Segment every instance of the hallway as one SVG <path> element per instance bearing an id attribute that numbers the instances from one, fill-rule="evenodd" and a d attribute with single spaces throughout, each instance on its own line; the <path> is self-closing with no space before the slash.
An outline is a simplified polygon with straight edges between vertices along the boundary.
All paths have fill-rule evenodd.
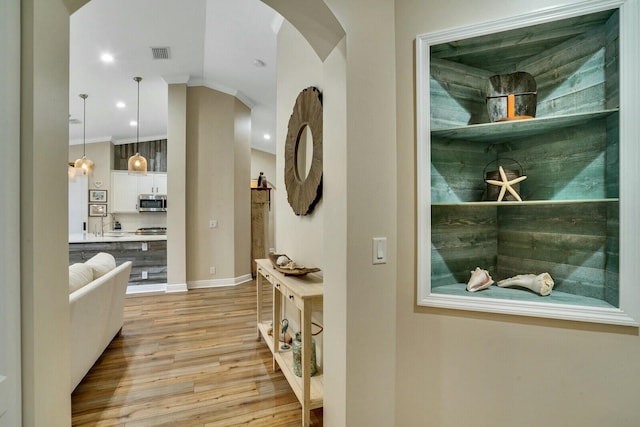
<path id="1" fill-rule="evenodd" d="M 200 289 L 182 293 L 131 295 L 126 299 L 124 328 L 121 335 L 112 342 L 72 395 L 73 426 L 236 426 L 240 425 L 263 426 L 299 426 L 301 422 L 301 407 L 283 375 L 271 369 L 271 354 L 264 342 L 256 340 L 255 326 L 256 314 L 255 280 L 235 287 Z M 322 409 L 311 412 L 313 425 L 322 426 Z"/>

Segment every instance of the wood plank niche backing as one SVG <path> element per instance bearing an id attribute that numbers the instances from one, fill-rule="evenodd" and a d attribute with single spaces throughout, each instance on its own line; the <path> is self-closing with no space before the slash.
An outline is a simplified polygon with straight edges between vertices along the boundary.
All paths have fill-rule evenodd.
<path id="1" fill-rule="evenodd" d="M 431 188 L 431 292 L 464 295 L 459 288 L 468 281 L 471 270 L 478 266 L 488 270 L 496 281 L 518 274 L 549 272 L 555 281 L 554 293 L 567 294 L 562 303 L 619 307 L 618 259 L 619 254 L 619 119 L 618 8 L 553 22 L 431 46 L 430 66 Z M 524 70 L 534 76 L 538 85 L 537 114 L 528 131 L 498 132 L 511 124 L 488 124 L 485 97 L 486 84 L 490 75 L 511 73 Z M 484 169 L 492 160 L 518 170 L 521 164 L 528 179 L 521 183 L 520 193 L 526 203 L 514 205 L 478 204 L 485 196 Z M 519 299 L 496 288 L 490 297 Z M 531 300 L 539 297 L 525 294 L 522 298 Z M 559 126 L 552 118 L 566 120 Z M 516 159 L 519 165 L 507 159 Z"/>

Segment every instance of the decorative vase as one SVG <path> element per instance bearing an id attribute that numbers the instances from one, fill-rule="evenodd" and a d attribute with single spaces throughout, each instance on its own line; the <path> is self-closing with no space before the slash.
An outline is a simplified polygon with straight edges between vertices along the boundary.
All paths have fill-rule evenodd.
<path id="1" fill-rule="evenodd" d="M 294 340 L 292 345 L 293 349 L 293 371 L 296 376 L 301 377 L 302 375 L 302 350 L 301 333 L 297 332 L 295 336 L 295 340 Z M 316 347 L 315 340 L 312 336 L 311 344 L 310 376 L 314 376 L 317 372 L 316 353 Z"/>

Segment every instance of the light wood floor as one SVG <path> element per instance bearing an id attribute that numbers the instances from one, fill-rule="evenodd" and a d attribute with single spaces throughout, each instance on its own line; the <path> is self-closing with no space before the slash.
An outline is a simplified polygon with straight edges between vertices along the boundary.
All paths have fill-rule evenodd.
<path id="1" fill-rule="evenodd" d="M 234 287 L 194 290 L 184 293 L 134 295 L 126 297 L 125 320 L 122 334 L 115 338 L 72 395 L 73 426 L 301 426 L 301 407 L 281 372 L 272 372 L 272 355 L 263 341 L 256 338 L 255 281 Z M 312 412 L 312 425 L 322 426 L 322 408 Z"/>

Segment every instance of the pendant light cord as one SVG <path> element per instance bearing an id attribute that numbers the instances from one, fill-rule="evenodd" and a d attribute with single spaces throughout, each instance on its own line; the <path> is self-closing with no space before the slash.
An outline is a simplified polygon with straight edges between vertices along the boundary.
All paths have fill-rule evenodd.
<path id="1" fill-rule="evenodd" d="M 139 115 L 140 107 L 139 109 L 140 89 L 140 81 L 143 79 L 140 77 L 134 77 L 134 79 L 137 83 L 137 111 L 136 132 L 136 153 L 139 153 Z"/>
<path id="2" fill-rule="evenodd" d="M 136 127 L 137 131 L 137 138 L 136 140 L 138 145 L 139 145 L 139 101 L 140 96 L 139 94 L 140 82 L 140 78 L 138 78 L 137 83 L 137 123 Z M 137 150 L 138 152 L 139 148 L 138 146 L 136 152 Z"/>
<path id="3" fill-rule="evenodd" d="M 86 98 L 89 96 L 86 94 L 82 94 L 78 95 L 83 99 L 83 158 L 87 157 L 86 156 Z"/>

